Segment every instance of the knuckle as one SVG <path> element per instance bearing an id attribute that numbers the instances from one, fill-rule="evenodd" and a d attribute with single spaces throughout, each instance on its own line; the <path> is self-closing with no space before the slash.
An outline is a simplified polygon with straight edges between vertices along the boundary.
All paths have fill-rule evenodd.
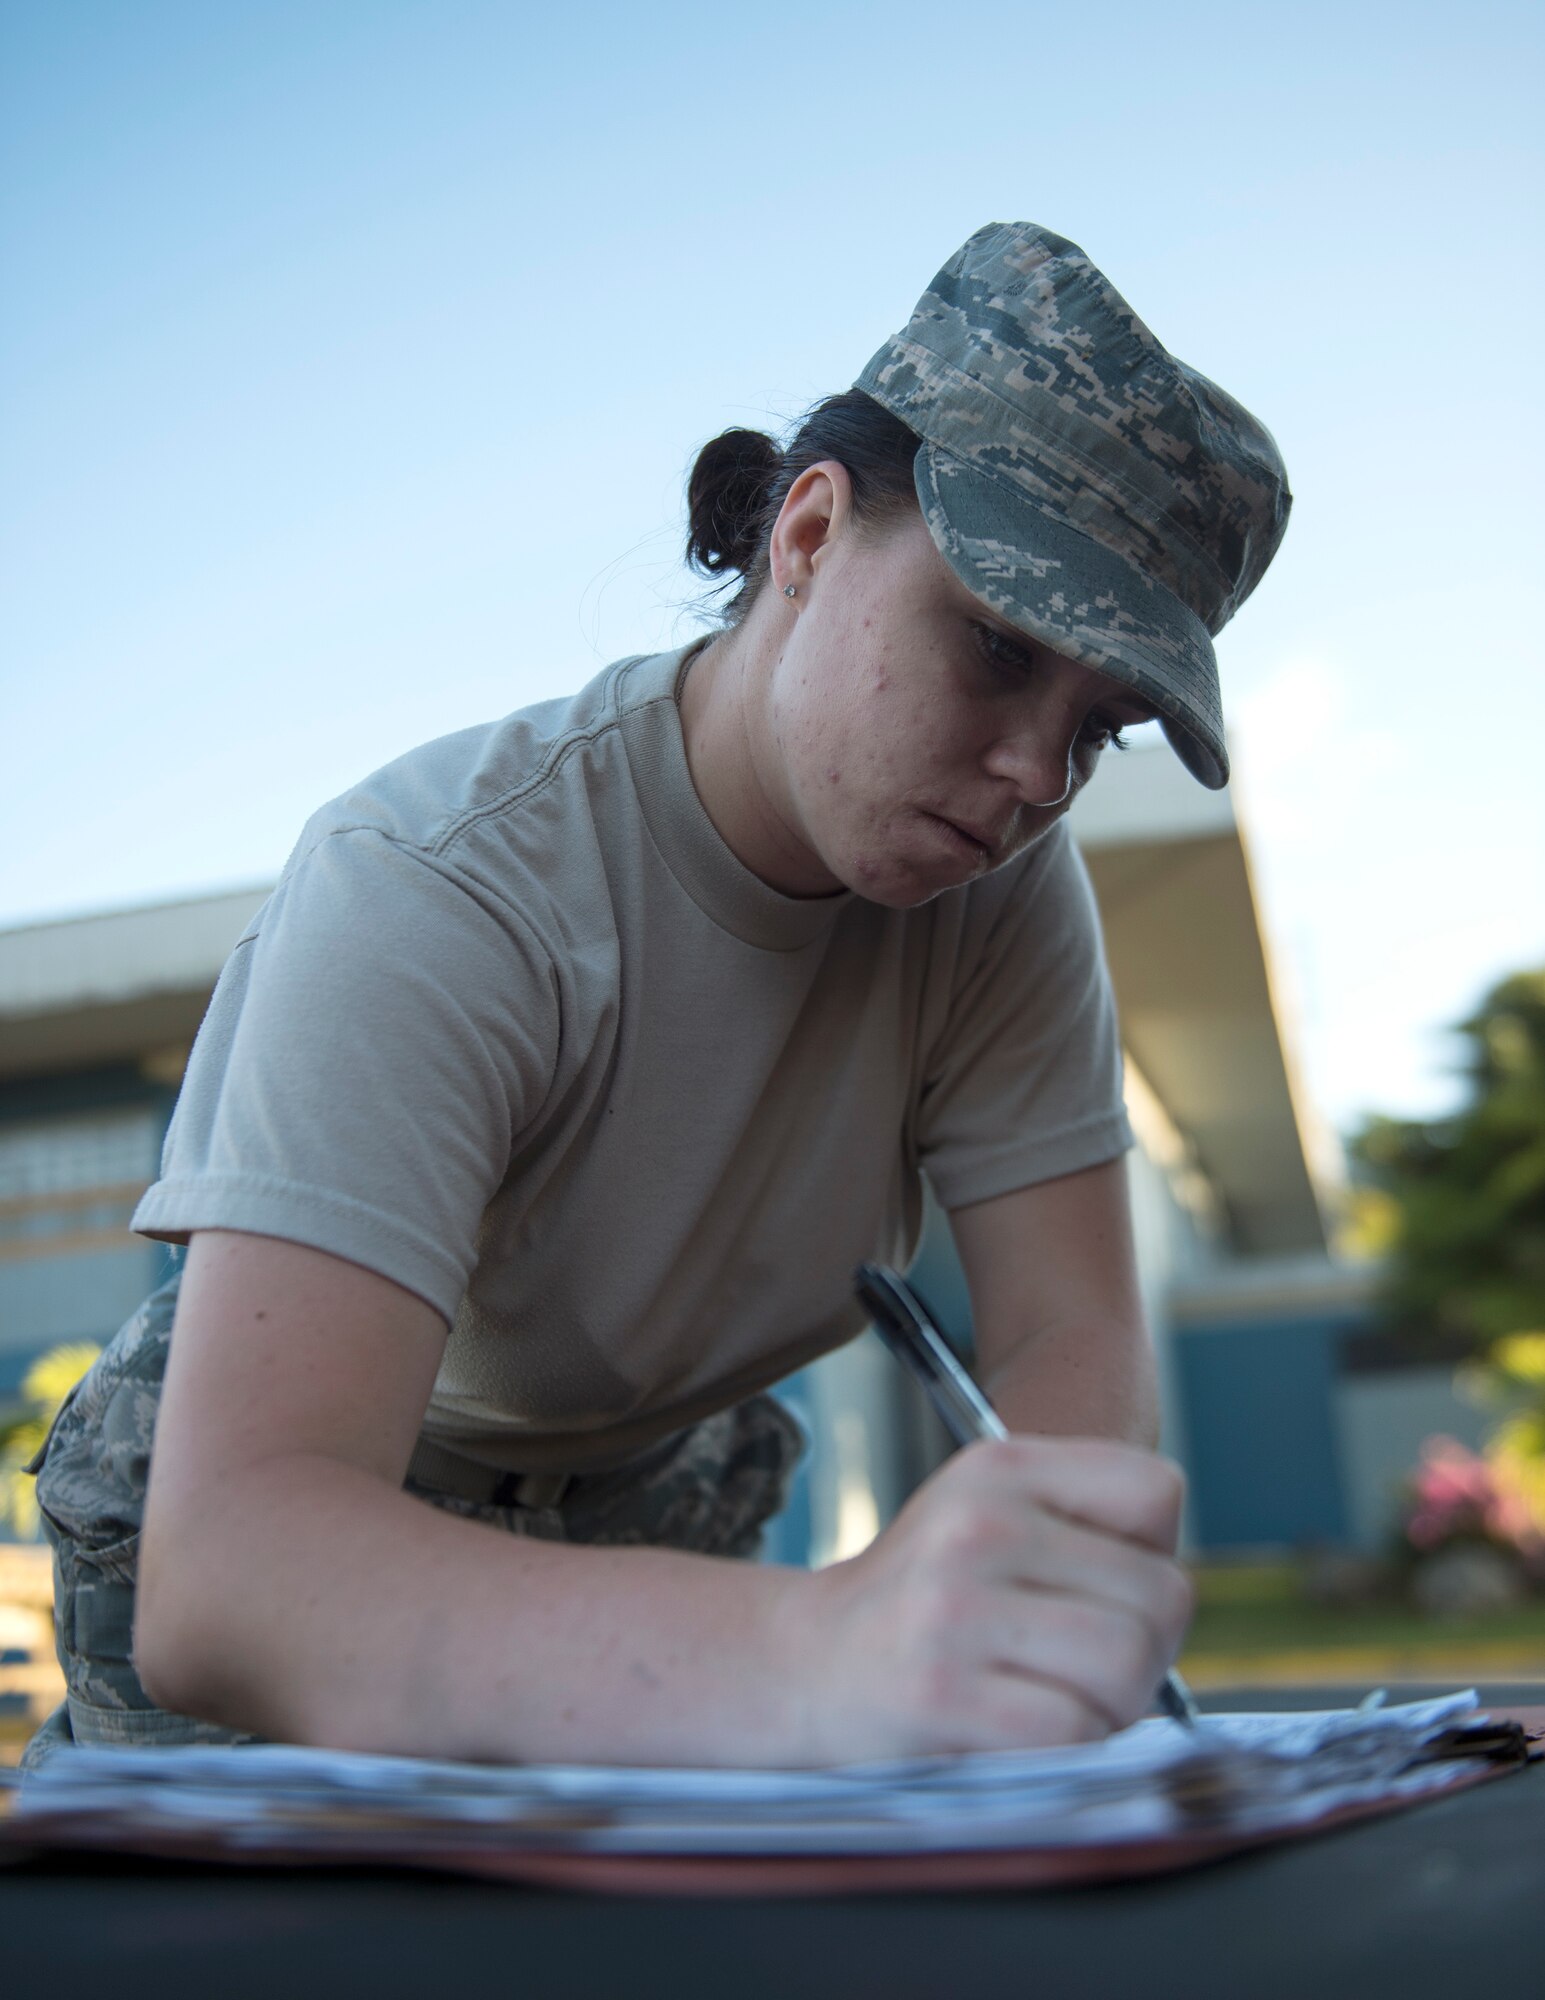
<path id="1" fill-rule="evenodd" d="M 935 1561 L 946 1567 L 971 1563 L 993 1541 L 997 1520 L 996 1511 L 986 1497 L 969 1494 L 951 1497 L 951 1504 L 935 1510 L 929 1540 L 929 1552 Z"/>
<path id="2" fill-rule="evenodd" d="M 1138 1713 L 1159 1673 L 1155 1635 L 1140 1615 L 1113 1605 L 1086 1606 L 1074 1632 L 1082 1664 L 1079 1681 L 1110 1715 Z"/>
<path id="3" fill-rule="evenodd" d="M 903 1712 L 917 1719 L 936 1720 L 959 1712 L 970 1706 L 966 1699 L 967 1666 L 957 1651 L 942 1643 L 938 1633 L 923 1632 L 909 1635 L 898 1649 L 891 1697 Z"/>
<path id="4" fill-rule="evenodd" d="M 1159 1470 L 1162 1494 L 1167 1503 L 1177 1515 L 1183 1507 L 1187 1491 L 1187 1478 L 1183 1467 L 1171 1458 L 1159 1457 L 1155 1462 Z"/>
<path id="5" fill-rule="evenodd" d="M 1162 1610 L 1166 1626 L 1177 1632 L 1183 1632 L 1189 1625 L 1195 1612 L 1197 1597 L 1196 1585 L 1190 1573 L 1178 1564 L 1168 1564 L 1163 1575 L 1164 1600 Z"/>
<path id="6" fill-rule="evenodd" d="M 936 1644 L 941 1636 L 958 1630 L 970 1617 L 970 1594 L 958 1577 L 945 1570 L 936 1570 L 920 1578 L 910 1598 L 911 1624 L 915 1644 L 922 1646 Z"/>
<path id="7" fill-rule="evenodd" d="M 1173 1550 L 1178 1536 L 1186 1490 L 1184 1471 L 1172 1461 L 1152 1454 L 1143 1457 L 1134 1468 L 1134 1478 L 1128 1489 L 1134 1513 L 1134 1529 L 1151 1547 L 1165 1551 Z"/>
<path id="8" fill-rule="evenodd" d="M 1156 1672 L 1155 1655 L 1155 1635 L 1143 1620 L 1135 1616 L 1117 1615 L 1107 1639 L 1107 1657 L 1113 1682 L 1123 1690 L 1134 1689 L 1145 1697 L 1149 1690 L 1147 1684 Z"/>
<path id="9" fill-rule="evenodd" d="M 1018 1485 L 1041 1453 L 1042 1441 L 1030 1436 L 1017 1435 L 1004 1438 L 981 1439 L 967 1447 L 952 1462 L 960 1467 L 962 1476 L 974 1486 L 1000 1490 L 1006 1485 Z"/>
<path id="10" fill-rule="evenodd" d="M 911 1655 L 927 1656 L 955 1645 L 955 1637 L 977 1617 L 977 1593 L 969 1573 L 948 1562 L 917 1563 L 901 1581 L 901 1591 L 891 1610 L 899 1640 Z"/>
<path id="11" fill-rule="evenodd" d="M 1029 1435 L 1012 1435 L 1007 1437 L 982 1440 L 978 1447 L 979 1464 L 997 1479 L 1016 1479 L 1021 1477 L 1027 1464 L 1032 1463 L 1041 1453 L 1041 1440 Z"/>
<path id="12" fill-rule="evenodd" d="M 1182 1467 L 1174 1460 L 1156 1455 L 1149 1460 L 1153 1482 L 1155 1503 L 1177 1519 L 1183 1506 L 1186 1494 L 1186 1476 Z"/>
<path id="13" fill-rule="evenodd" d="M 935 1653 L 918 1662 L 913 1676 L 914 1698 L 920 1712 L 933 1717 L 948 1716 L 965 1707 L 965 1676 L 960 1662 L 952 1657 Z"/>

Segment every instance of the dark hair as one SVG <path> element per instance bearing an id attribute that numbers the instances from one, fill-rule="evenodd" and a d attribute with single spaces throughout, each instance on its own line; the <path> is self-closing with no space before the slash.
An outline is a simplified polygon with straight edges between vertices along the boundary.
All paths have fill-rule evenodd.
<path id="1" fill-rule="evenodd" d="M 688 482 L 689 528 L 686 559 L 700 572 L 728 583 L 735 572 L 743 578 L 733 597 L 721 608 L 725 624 L 734 626 L 745 616 L 768 577 L 770 533 L 788 492 L 804 470 L 828 458 L 840 462 L 851 476 L 855 517 L 861 525 L 876 525 L 918 504 L 912 469 L 920 440 L 910 428 L 863 391 L 850 390 L 814 405 L 785 449 L 761 432 L 736 427 L 711 440 L 698 454 Z"/>

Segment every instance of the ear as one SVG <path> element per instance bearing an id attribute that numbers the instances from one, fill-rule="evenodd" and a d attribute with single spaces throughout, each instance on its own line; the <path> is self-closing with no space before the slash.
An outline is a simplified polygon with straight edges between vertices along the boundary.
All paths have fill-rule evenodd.
<path id="1" fill-rule="evenodd" d="M 826 551 L 846 532 L 853 518 L 852 482 L 846 467 L 836 460 L 825 460 L 805 469 L 791 486 L 770 535 L 769 556 L 772 581 L 780 592 L 789 583 L 801 588 L 812 580 Z"/>

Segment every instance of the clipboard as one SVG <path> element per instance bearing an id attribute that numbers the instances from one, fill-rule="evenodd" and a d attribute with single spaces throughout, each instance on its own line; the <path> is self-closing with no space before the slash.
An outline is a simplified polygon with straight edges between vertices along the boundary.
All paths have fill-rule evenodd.
<path id="1" fill-rule="evenodd" d="M 1545 1706 L 1491 1707 L 1429 1746 L 1424 1761 L 1461 1760 L 1468 1767 L 1438 1792 L 1340 1807 L 1303 1824 L 1248 1833 L 1199 1829 L 1158 1839 L 1082 1846 L 843 1854 L 627 1854 L 569 1853 L 532 1848 L 472 1852 L 418 1837 L 392 1846 L 366 1840 L 321 1852 L 268 1846 L 258 1851 L 163 1831 L 92 1840 L 77 1826 L 0 1818 L 0 1863 L 61 1851 L 131 1853 L 162 1860 L 263 1868 L 389 1867 L 436 1871 L 591 1894 L 682 1898 L 843 1896 L 1024 1891 L 1154 1878 L 1384 1818 L 1516 1773 L 1545 1755 Z"/>

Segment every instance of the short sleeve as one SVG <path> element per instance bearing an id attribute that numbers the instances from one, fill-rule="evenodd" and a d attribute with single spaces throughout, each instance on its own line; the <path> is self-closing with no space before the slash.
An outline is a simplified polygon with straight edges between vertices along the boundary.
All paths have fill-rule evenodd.
<path id="1" fill-rule="evenodd" d="M 928 1054 L 916 1120 L 919 1159 L 946 1209 L 963 1206 L 1116 1158 L 1133 1142 L 1122 1099 L 1122 1056 L 1115 1007 L 1092 888 L 1064 823 L 994 884 L 996 907 L 962 936 L 944 1023 Z"/>
<path id="2" fill-rule="evenodd" d="M 333 831 L 295 861 L 227 963 L 194 1047 L 165 1148 L 162 1175 L 135 1212 L 134 1227 L 146 1235 L 180 1241 L 199 1228 L 246 1230 L 307 1244 L 361 1264 L 419 1294 L 451 1320 L 474 1264 L 479 1219 L 508 1169 L 513 1139 L 538 1110 L 551 1082 L 559 1043 L 560 1005 L 553 967 L 518 914 L 439 858 L 368 827 Z"/>

